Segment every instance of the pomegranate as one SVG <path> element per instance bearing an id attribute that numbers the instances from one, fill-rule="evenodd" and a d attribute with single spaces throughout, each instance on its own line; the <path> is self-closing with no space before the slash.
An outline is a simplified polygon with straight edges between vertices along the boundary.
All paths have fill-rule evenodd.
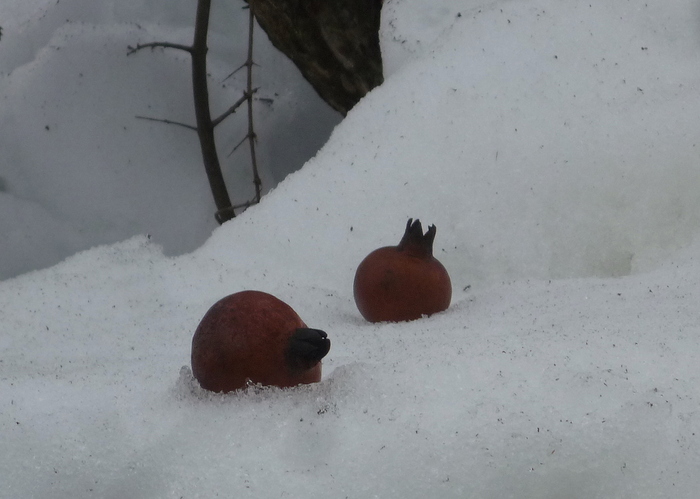
<path id="1" fill-rule="evenodd" d="M 436 227 L 432 224 L 424 235 L 420 221 L 409 219 L 403 237 L 398 246 L 382 247 L 370 253 L 359 265 L 354 280 L 354 296 L 357 307 L 364 318 L 371 322 L 412 320 L 447 309 L 450 305 L 452 290 L 450 278 L 445 268 L 433 255 L 433 243 L 436 233 Z"/>
<path id="2" fill-rule="evenodd" d="M 249 290 L 226 296 L 213 305 L 203 317 L 193 336 L 191 358 L 193 375 L 204 389 L 219 392 L 227 392 L 245 387 L 249 382 L 282 387 L 287 387 L 317 382 L 321 380 L 321 360 L 330 350 L 330 342 L 325 332 L 309 328 L 289 305 L 267 293 Z"/>

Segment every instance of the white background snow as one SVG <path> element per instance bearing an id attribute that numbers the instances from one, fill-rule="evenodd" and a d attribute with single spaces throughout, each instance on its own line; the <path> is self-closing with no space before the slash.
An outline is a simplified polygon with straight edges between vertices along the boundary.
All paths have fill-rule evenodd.
<path id="1" fill-rule="evenodd" d="M 317 155 L 237 219 L 216 229 L 196 141 L 186 130 L 133 119 L 136 114 L 191 120 L 187 58 L 169 51 L 125 57 L 126 45 L 153 40 L 189 41 L 194 2 L 14 1 L 0 4 L 0 147 L 2 263 L 5 276 L 51 263 L 82 247 L 119 240 L 78 254 L 57 265 L 0 282 L 0 497 L 209 498 L 215 497 L 412 498 L 695 498 L 700 484 L 700 332 L 698 312 L 700 197 L 697 138 L 700 134 L 700 6 L 694 1 L 558 0 L 386 0 L 381 34 L 387 80 L 349 113 Z M 266 290 L 289 303 L 310 326 L 326 330 L 333 342 L 321 383 L 300 388 L 208 396 L 194 391 L 188 371 L 191 335 L 203 314 L 221 296 L 244 289 Z M 355 266 L 373 248 L 397 243 L 409 216 L 438 227 L 435 253 L 453 277 L 453 304 L 446 312 L 410 323 L 370 324 L 363 321 L 351 300 Z M 270 110 L 261 112 L 261 126 L 279 146 L 316 140 L 337 121 L 296 77 L 280 75 L 287 62 L 267 47 L 258 75 L 268 95 L 280 94 Z M 236 64 L 230 27 L 246 25 L 237 5 L 227 5 L 212 35 L 213 81 L 220 83 Z M 213 105 L 223 108 L 240 94 L 240 80 L 220 90 Z M 237 143 L 242 124 L 222 133 L 222 150 Z M 322 123 L 306 133 L 299 124 L 322 113 Z M 270 165 L 269 180 L 285 176 Z M 229 178 L 245 183 L 232 165 Z"/>

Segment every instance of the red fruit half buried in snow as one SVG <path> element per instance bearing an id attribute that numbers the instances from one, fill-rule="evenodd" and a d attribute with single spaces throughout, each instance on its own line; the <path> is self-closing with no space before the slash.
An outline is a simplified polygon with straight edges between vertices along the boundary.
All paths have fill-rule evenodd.
<path id="1" fill-rule="evenodd" d="M 452 289 L 449 275 L 441 263 L 433 257 L 432 247 L 436 232 L 435 226 L 430 226 L 425 236 L 419 220 L 408 219 L 405 233 L 398 246 L 379 248 L 368 255 L 360 264 L 356 272 L 354 283 L 354 296 L 357 307 L 365 319 L 372 322 L 412 320 L 447 309 L 450 305 Z"/>
<path id="2" fill-rule="evenodd" d="M 292 308 L 272 295 L 258 291 L 244 291 L 227 296 L 215 303 L 204 316 L 196 330 L 192 342 L 191 362 L 193 374 L 203 388 L 217 392 L 227 392 L 245 387 L 249 382 L 282 387 L 287 387 L 317 382 L 321 380 L 321 360 L 330 350 L 330 342 L 325 332 L 308 328 Z"/>

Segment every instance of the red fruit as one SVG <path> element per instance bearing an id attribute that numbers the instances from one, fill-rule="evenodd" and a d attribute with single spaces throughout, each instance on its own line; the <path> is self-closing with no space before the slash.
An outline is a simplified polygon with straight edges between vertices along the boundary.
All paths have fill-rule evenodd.
<path id="1" fill-rule="evenodd" d="M 432 247 L 437 229 L 432 224 L 424 236 L 419 220 L 408 219 L 405 233 L 398 246 L 379 248 L 368 255 L 360 264 L 356 272 L 354 283 L 354 296 L 357 307 L 365 319 L 371 322 L 412 320 L 447 309 L 450 305 L 452 289 L 449 275 L 441 263 L 433 257 Z"/>
<path id="2" fill-rule="evenodd" d="M 193 374 L 203 388 L 217 392 L 227 392 L 244 387 L 250 382 L 281 387 L 287 387 L 317 382 L 321 380 L 321 360 L 329 351 L 330 343 L 325 332 L 308 328 L 291 307 L 272 295 L 258 291 L 244 291 L 227 296 L 215 303 L 204 316 L 196 330 L 192 342 L 191 362 Z"/>

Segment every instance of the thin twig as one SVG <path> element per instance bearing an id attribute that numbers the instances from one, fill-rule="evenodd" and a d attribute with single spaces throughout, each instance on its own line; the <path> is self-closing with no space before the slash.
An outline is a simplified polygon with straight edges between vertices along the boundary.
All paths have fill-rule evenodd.
<path id="1" fill-rule="evenodd" d="M 258 203 L 258 201 L 253 200 L 249 200 L 244 203 L 236 205 L 233 208 L 235 209 L 246 208 L 246 209 L 253 205 Z"/>
<path id="2" fill-rule="evenodd" d="M 235 74 L 240 70 L 245 67 L 246 67 L 246 63 L 243 63 L 242 65 L 235 69 L 235 70 L 225 77 L 223 81 L 225 82 L 227 80 Z"/>
<path id="3" fill-rule="evenodd" d="M 243 103 L 247 101 L 248 97 L 246 92 L 244 92 L 243 96 L 237 101 L 226 111 L 222 115 L 212 121 L 215 128 L 218 125 L 237 110 Z M 257 92 L 258 88 L 254 88 L 253 93 Z"/>
<path id="4" fill-rule="evenodd" d="M 232 72 L 227 75 L 222 82 L 227 80 L 243 68 L 247 66 L 247 63 L 244 63 Z M 259 66 L 257 63 L 253 62 L 251 65 L 260 67 Z"/>
<path id="5" fill-rule="evenodd" d="M 227 156 L 228 157 L 230 157 L 245 141 L 249 139 L 249 134 L 246 134 L 240 142 L 231 150 Z"/>
<path id="6" fill-rule="evenodd" d="M 262 182 L 259 175 L 255 149 L 255 141 L 256 137 L 253 124 L 253 96 L 252 81 L 253 55 L 253 42 L 254 24 L 255 20 L 252 7 L 249 11 L 249 36 L 248 57 L 246 62 L 247 70 L 247 93 L 246 91 L 248 106 L 248 126 L 249 124 L 248 136 L 250 147 L 251 158 L 253 173 L 253 178 L 255 189 L 255 201 L 260 203 Z"/>
<path id="7" fill-rule="evenodd" d="M 138 116 L 137 114 L 136 118 L 144 120 L 164 123 L 166 124 L 180 126 L 194 131 L 198 131 L 196 127 L 185 123 L 173 121 L 172 120 L 156 118 L 144 116 Z"/>
<path id="8" fill-rule="evenodd" d="M 189 53 L 193 53 L 193 47 L 191 46 L 166 42 L 153 42 L 149 43 L 143 44 L 138 44 L 134 47 L 130 46 L 126 47 L 130 50 L 127 52 L 127 56 L 133 54 L 141 50 L 148 48 L 154 49 L 159 47 L 162 48 L 171 48 L 185 51 Z"/>

